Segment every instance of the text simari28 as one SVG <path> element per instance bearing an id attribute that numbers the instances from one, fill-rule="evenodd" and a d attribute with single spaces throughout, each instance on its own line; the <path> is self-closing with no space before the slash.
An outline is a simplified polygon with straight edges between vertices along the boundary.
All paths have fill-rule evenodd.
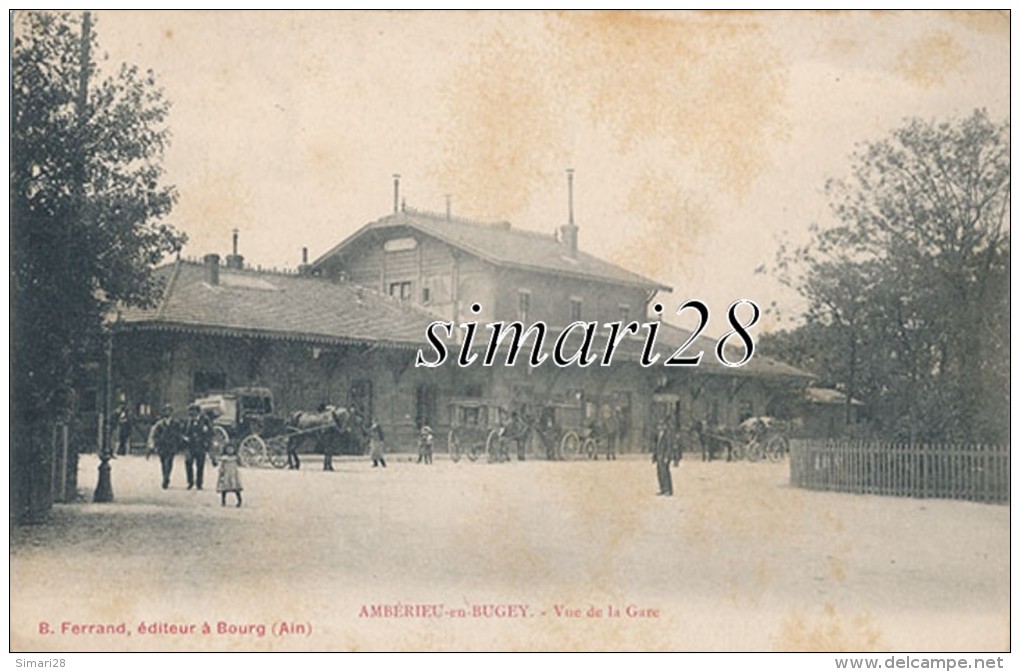
<path id="1" fill-rule="evenodd" d="M 645 367 L 653 366 L 661 359 L 655 345 L 661 322 L 607 322 L 601 325 L 596 321 L 574 321 L 558 332 L 541 321 L 534 322 L 526 328 L 521 322 L 491 322 L 486 325 L 490 333 L 487 341 L 475 342 L 479 324 L 477 320 L 455 324 L 450 321 L 433 321 L 425 332 L 432 350 L 428 356 L 419 348 L 415 362 L 416 367 L 436 368 L 444 364 L 452 350 L 460 349 L 456 362 L 460 367 L 468 367 L 480 359 L 482 367 L 490 367 L 495 363 L 500 346 L 509 338 L 504 365 L 514 367 L 522 348 L 530 338 L 530 354 L 526 362 L 532 367 L 537 367 L 550 359 L 558 367 L 578 366 L 586 367 L 598 362 L 601 367 L 610 366 L 617 350 L 630 350 L 636 355 L 635 345 L 640 345 L 640 364 Z M 759 306 L 751 300 L 741 299 L 730 304 L 726 315 L 731 329 L 716 341 L 714 351 L 719 363 L 729 367 L 741 367 L 751 360 L 755 347 L 748 330 L 756 324 L 760 316 Z M 662 366 L 673 367 L 699 366 L 705 352 L 693 351 L 692 347 L 709 322 L 709 309 L 702 301 L 690 300 L 678 306 L 677 315 L 689 309 L 698 313 L 699 325 L 670 356 L 662 361 Z M 748 320 L 742 323 L 736 313 L 743 306 L 748 306 L 740 312 L 751 312 Z M 479 303 L 472 303 L 471 312 L 477 316 L 483 308 Z M 658 302 L 653 307 L 654 314 L 661 315 L 664 307 Z M 546 352 L 546 346 L 552 341 L 551 352 Z M 602 339 L 599 334 L 601 329 L 607 330 Z M 638 335 L 645 329 L 643 339 Z M 735 338 L 731 347 L 726 344 Z"/>

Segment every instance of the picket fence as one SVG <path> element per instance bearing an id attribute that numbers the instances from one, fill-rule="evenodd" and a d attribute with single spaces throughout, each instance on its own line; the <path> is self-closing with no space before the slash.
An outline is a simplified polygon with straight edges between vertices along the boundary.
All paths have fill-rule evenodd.
<path id="1" fill-rule="evenodd" d="M 793 486 L 807 489 L 924 498 L 940 498 L 1008 504 L 1010 500 L 1010 455 L 1008 446 L 994 445 L 903 444 L 899 443 L 799 439 L 790 441 L 790 479 Z"/>

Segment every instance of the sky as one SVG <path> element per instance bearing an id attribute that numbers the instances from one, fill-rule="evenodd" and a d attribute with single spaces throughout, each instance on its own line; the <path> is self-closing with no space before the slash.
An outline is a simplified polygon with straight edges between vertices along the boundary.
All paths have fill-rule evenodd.
<path id="1" fill-rule="evenodd" d="M 180 194 L 171 222 L 190 236 L 185 256 L 229 252 L 232 228 L 240 230 L 240 251 L 252 265 L 294 268 L 306 246 L 313 260 L 363 225 L 393 211 L 393 173 L 401 174 L 401 193 L 409 206 L 444 212 L 448 194 L 455 215 L 512 222 L 515 227 L 552 233 L 568 219 L 566 168 L 574 168 L 574 209 L 582 249 L 670 286 L 674 293 L 659 296 L 670 312 L 687 299 L 699 299 L 713 311 L 707 334 L 726 331 L 725 309 L 736 299 L 749 299 L 793 319 L 804 306 L 796 294 L 756 268 L 771 265 L 782 242 L 803 243 L 811 225 L 833 223 L 824 190 L 826 180 L 847 175 L 854 146 L 881 139 L 911 116 L 944 121 L 985 107 L 994 118 L 1009 117 L 1009 16 L 999 12 L 314 12 L 95 12 L 104 68 L 125 61 L 153 71 L 172 106 L 168 122 L 173 138 L 165 157 L 166 179 Z M 772 329 L 787 325 L 770 312 L 757 328 Z"/>

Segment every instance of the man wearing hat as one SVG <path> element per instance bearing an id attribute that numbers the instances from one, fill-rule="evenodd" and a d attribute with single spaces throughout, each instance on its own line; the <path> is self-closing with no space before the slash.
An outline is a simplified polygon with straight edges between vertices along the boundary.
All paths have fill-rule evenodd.
<path id="1" fill-rule="evenodd" d="M 200 491 L 203 487 L 203 478 L 206 455 L 211 445 L 213 430 L 209 417 L 201 412 L 201 408 L 196 404 L 190 404 L 188 411 L 188 417 L 182 437 L 186 447 L 185 466 L 187 481 L 189 490 L 195 487 Z"/>
<path id="2" fill-rule="evenodd" d="M 679 448 L 675 441 L 667 420 L 663 417 L 658 424 L 652 454 L 652 461 L 656 464 L 658 481 L 660 490 L 657 495 L 673 496 L 673 488 L 670 470 L 670 460 L 676 465 L 680 458 Z"/>
<path id="3" fill-rule="evenodd" d="M 167 404 L 162 410 L 160 419 L 152 427 L 149 433 L 147 459 L 154 451 L 159 455 L 162 473 L 162 488 L 166 490 L 169 486 L 170 476 L 172 471 L 174 458 L 181 440 L 181 430 L 179 425 L 173 417 L 173 407 Z"/>

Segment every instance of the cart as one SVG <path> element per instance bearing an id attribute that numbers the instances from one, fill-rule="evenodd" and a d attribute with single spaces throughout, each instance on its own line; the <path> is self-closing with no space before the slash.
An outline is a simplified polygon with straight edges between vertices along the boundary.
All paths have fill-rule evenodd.
<path id="1" fill-rule="evenodd" d="M 506 454 L 502 439 L 505 411 L 499 404 L 491 400 L 473 398 L 469 399 L 454 399 L 450 401 L 451 427 L 448 434 L 448 451 L 451 461 L 458 462 L 464 455 L 473 462 L 482 455 L 487 455 L 490 462 L 504 461 Z"/>
<path id="2" fill-rule="evenodd" d="M 727 447 L 727 461 L 735 461 L 746 460 L 750 462 L 766 461 L 775 462 L 782 460 L 789 452 L 789 443 L 786 433 L 786 423 L 771 417 L 761 416 L 746 419 L 735 428 L 717 427 L 703 433 L 705 437 Z"/>
<path id="3" fill-rule="evenodd" d="M 270 389 L 259 387 L 238 387 L 223 392 L 210 394 L 194 401 L 202 413 L 212 415 L 213 427 L 213 436 L 209 453 L 217 460 L 228 444 L 237 444 L 239 464 L 246 467 L 265 466 L 281 468 L 287 465 L 286 449 L 287 441 L 283 419 L 274 415 L 273 395 Z"/>
<path id="4" fill-rule="evenodd" d="M 739 426 L 745 440 L 743 452 L 748 460 L 753 462 L 765 459 L 771 462 L 777 462 L 783 459 L 789 452 L 789 442 L 786 435 L 788 428 L 786 422 L 767 416 L 746 418 Z"/>
<path id="5" fill-rule="evenodd" d="M 585 424 L 583 407 L 580 403 L 556 402 L 549 401 L 539 406 L 538 415 L 532 425 L 533 433 L 539 446 L 550 460 L 573 459 L 579 457 L 594 459 L 597 454 L 599 443 L 598 432 L 592 427 Z"/>

